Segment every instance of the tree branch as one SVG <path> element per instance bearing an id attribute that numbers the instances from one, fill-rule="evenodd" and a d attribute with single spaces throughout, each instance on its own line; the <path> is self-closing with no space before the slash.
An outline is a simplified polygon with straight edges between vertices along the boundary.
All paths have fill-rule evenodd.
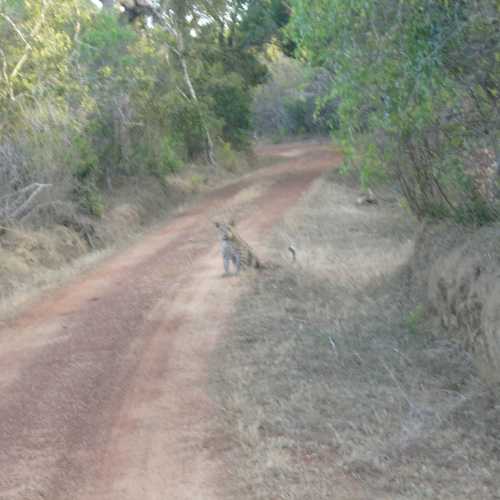
<path id="1" fill-rule="evenodd" d="M 31 48 L 31 46 L 21 31 L 10 17 L 3 13 L 0 13 L 0 17 L 2 17 L 7 21 L 22 40 L 25 44 L 27 46 Z"/>
<path id="2" fill-rule="evenodd" d="M 13 93 L 11 84 L 10 79 L 7 72 L 7 62 L 6 57 L 4 52 L 0 47 L 0 54 L 2 57 L 2 75 L 8 90 L 9 97 L 13 100 Z"/>
<path id="3" fill-rule="evenodd" d="M 34 183 L 10 195 L 4 196 L 4 200 L 11 198 L 14 196 L 19 196 L 23 194 L 30 193 L 26 200 L 25 200 L 19 204 L 15 203 L 18 207 L 10 209 L 6 206 L 1 213 L 2 216 L 11 219 L 17 219 L 22 217 L 29 213 L 33 207 L 36 199 L 41 193 L 44 190 L 52 186 L 52 184 L 46 184 Z"/>
<path id="4" fill-rule="evenodd" d="M 42 26 L 45 20 L 45 14 L 49 6 L 52 2 L 52 0 L 42 0 L 42 10 L 40 16 L 32 30 L 30 34 L 30 38 L 36 37 Z M 10 78 L 11 81 L 16 78 L 28 58 L 29 54 L 33 47 L 27 42 L 26 43 L 25 51 L 11 73 Z"/>

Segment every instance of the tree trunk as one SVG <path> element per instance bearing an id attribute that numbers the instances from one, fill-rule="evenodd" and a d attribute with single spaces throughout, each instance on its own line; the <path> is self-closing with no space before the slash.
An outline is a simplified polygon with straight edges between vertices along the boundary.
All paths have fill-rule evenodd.
<path id="1" fill-rule="evenodd" d="M 177 52 L 181 65 L 185 82 L 188 88 L 189 94 L 194 103 L 197 105 L 200 118 L 207 142 L 207 155 L 209 163 L 212 165 L 216 164 L 213 141 L 209 129 L 201 111 L 199 107 L 199 103 L 197 95 L 190 76 L 185 56 L 185 48 L 183 27 L 179 26 L 176 33 L 177 43 Z"/>
<path id="2" fill-rule="evenodd" d="M 206 136 L 207 144 L 207 154 L 210 164 L 215 165 L 216 161 L 215 162 L 214 145 L 211 136 L 210 132 L 202 114 L 201 110 L 199 110 L 200 117 L 204 131 Z M 181 53 L 180 59 L 185 81 L 189 91 L 190 96 L 194 102 L 198 105 L 198 98 L 190 77 L 186 61 L 183 55 Z"/>

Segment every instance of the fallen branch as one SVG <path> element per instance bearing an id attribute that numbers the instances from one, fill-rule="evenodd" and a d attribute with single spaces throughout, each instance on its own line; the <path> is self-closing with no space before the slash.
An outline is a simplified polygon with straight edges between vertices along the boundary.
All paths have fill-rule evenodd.
<path id="1" fill-rule="evenodd" d="M 33 183 L 21 189 L 12 192 L 1 197 L 0 196 L 0 201 L 6 200 L 11 198 L 14 197 L 18 197 L 22 194 L 30 191 L 36 188 L 42 184 L 39 183 Z"/>
<path id="2" fill-rule="evenodd" d="M 25 192 L 29 192 L 30 189 L 34 189 L 33 190 L 26 200 L 19 205 L 16 209 L 14 209 L 9 213 L 7 213 L 7 217 L 11 219 L 16 219 L 20 218 L 24 216 L 32 210 L 35 204 L 36 198 L 47 188 L 51 187 L 51 184 L 43 184 L 35 183 L 23 189 L 19 193 Z"/>

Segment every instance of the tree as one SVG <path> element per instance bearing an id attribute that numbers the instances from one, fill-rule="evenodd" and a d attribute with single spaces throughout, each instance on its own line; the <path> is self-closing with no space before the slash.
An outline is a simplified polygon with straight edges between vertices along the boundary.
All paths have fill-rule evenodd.
<path id="1" fill-rule="evenodd" d="M 478 160 L 483 155 L 496 157 L 497 181 L 500 171 L 498 94 L 500 90 L 500 60 L 498 56 L 500 12 L 495 0 L 449 1 L 417 0 L 409 2 L 398 0 L 378 0 L 373 2 L 338 0 L 292 0 L 293 14 L 289 30 L 298 47 L 296 53 L 298 57 L 328 70 L 332 76 L 332 96 L 339 100 L 340 134 L 345 146 L 347 161 L 360 165 L 364 183 L 383 174 L 395 174 L 410 206 L 418 216 L 451 216 L 464 220 L 487 221 L 498 214 L 493 196 L 491 167 Z"/>
<path id="2" fill-rule="evenodd" d="M 282 3 L 277 1 L 203 0 L 188 2 L 177 0 L 165 0 L 157 7 L 140 5 L 146 15 L 150 14 L 152 22 L 167 33 L 166 46 L 177 58 L 183 76 L 186 96 L 192 101 L 197 108 L 206 139 L 208 159 L 212 164 L 215 160 L 214 145 L 209 124 L 210 119 L 203 112 L 204 107 L 200 102 L 200 95 L 208 101 L 215 100 L 213 110 L 217 118 L 223 121 L 222 131 L 223 137 L 237 147 L 244 147 L 248 142 L 245 137 L 251 127 L 250 88 L 264 82 L 267 75 L 266 68 L 258 61 L 256 54 L 272 37 L 279 28 L 279 22 L 272 20 L 284 14 L 277 8 Z M 255 32 L 256 18 L 265 19 L 268 13 L 272 13 L 271 22 L 263 31 Z M 122 2 L 128 12 L 137 12 L 137 3 Z M 197 78 L 193 76 L 199 66 L 204 67 L 204 72 Z"/>

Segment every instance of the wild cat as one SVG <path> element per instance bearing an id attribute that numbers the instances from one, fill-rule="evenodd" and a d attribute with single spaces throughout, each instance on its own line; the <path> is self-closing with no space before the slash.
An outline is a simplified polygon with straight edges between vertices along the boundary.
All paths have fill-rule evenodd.
<path id="1" fill-rule="evenodd" d="M 231 261 L 236 269 L 236 274 L 239 274 L 241 268 L 247 268 L 252 267 L 258 269 L 264 268 L 262 264 L 252 249 L 238 234 L 235 229 L 235 223 L 232 219 L 229 223 L 214 222 L 220 236 L 224 270 L 225 274 L 229 273 Z"/>

